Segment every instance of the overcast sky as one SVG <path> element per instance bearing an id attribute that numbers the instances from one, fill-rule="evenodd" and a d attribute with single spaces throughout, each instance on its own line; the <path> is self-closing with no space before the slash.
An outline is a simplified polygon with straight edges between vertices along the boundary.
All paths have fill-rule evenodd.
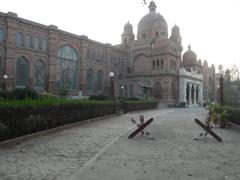
<path id="1" fill-rule="evenodd" d="M 121 42 L 121 35 L 123 31 L 124 24 L 129 20 L 133 27 L 136 36 L 138 22 L 144 15 L 148 13 L 148 5 L 151 0 L 145 0 L 148 4 L 144 5 L 141 0 L 54 0 L 1 0 L 0 11 L 5 13 L 9 11 L 15 12 L 20 17 L 47 25 L 54 24 L 60 29 L 79 35 L 85 35 L 94 40 L 105 43 L 117 44 Z M 180 31 L 182 36 L 183 52 L 187 50 L 188 44 L 191 44 L 193 52 L 194 50 L 199 58 L 203 60 L 207 59 L 210 64 L 214 63 L 217 67 L 220 63 L 226 68 L 233 64 L 240 66 L 240 0 L 155 0 L 157 7 L 157 12 L 163 15 L 168 24 L 168 31 L 170 36 L 172 26 L 176 24 L 180 27 Z"/>

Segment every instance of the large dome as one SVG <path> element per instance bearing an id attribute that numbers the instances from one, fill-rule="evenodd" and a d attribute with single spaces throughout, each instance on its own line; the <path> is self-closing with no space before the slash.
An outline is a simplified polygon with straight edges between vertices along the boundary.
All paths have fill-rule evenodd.
<path id="1" fill-rule="evenodd" d="M 139 22 L 138 27 L 138 38 L 141 38 L 145 33 L 146 38 L 151 38 L 153 34 L 156 35 L 156 33 L 161 37 L 167 37 L 168 35 L 168 29 L 167 24 L 163 16 L 158 13 L 156 13 L 156 5 L 154 1 L 151 1 L 150 5 L 149 6 L 149 13 L 144 16 Z M 156 32 L 153 32 L 154 31 Z"/>
<path id="2" fill-rule="evenodd" d="M 197 63 L 197 56 L 195 52 L 191 50 L 191 46 L 189 44 L 188 48 L 188 52 L 187 50 L 183 55 L 183 66 L 187 66 L 196 65 Z"/>

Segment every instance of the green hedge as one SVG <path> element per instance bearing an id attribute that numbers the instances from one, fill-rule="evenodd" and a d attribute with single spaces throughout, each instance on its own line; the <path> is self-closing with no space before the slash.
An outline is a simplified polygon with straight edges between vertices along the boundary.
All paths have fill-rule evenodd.
<path id="1" fill-rule="evenodd" d="M 220 113 L 224 111 L 225 109 L 227 112 L 228 116 L 226 118 L 228 119 L 225 119 L 236 124 L 240 125 L 240 108 L 238 107 L 227 106 L 213 105 L 212 108 L 213 106 L 214 111 Z"/>
<path id="2" fill-rule="evenodd" d="M 113 105 L 111 101 L 78 100 L 54 99 L 40 99 L 36 100 L 26 99 L 24 100 L 0 100 L 0 141 L 13 138 L 32 133 L 68 124 L 92 118 L 107 115 L 113 113 Z M 129 102 L 129 111 L 134 110 L 153 108 L 157 107 L 157 102 L 152 102 L 142 101 L 136 102 Z"/>
<path id="3" fill-rule="evenodd" d="M 156 108 L 158 104 L 158 101 L 150 100 L 130 100 L 128 101 L 127 102 L 127 110 L 129 111 L 133 111 L 145 109 L 149 109 Z"/>

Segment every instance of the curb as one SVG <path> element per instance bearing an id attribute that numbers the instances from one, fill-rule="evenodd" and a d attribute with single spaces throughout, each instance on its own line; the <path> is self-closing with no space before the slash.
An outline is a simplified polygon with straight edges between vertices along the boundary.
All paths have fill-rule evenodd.
<path id="1" fill-rule="evenodd" d="M 84 120 L 70 124 L 68 124 L 61 126 L 45 130 L 41 131 L 31 134 L 29 134 L 22 136 L 7 140 L 0 142 L 0 147 L 4 145 L 8 145 L 14 143 L 18 143 L 32 139 L 36 137 L 42 136 L 59 132 L 63 130 L 69 129 L 80 125 L 89 123 L 100 120 L 107 119 L 112 117 L 116 117 L 120 115 L 111 114 L 109 115 L 107 115 Z"/>
<path id="2" fill-rule="evenodd" d="M 228 121 L 227 124 L 231 126 L 231 127 L 240 128 L 240 125 L 233 123 Z"/>

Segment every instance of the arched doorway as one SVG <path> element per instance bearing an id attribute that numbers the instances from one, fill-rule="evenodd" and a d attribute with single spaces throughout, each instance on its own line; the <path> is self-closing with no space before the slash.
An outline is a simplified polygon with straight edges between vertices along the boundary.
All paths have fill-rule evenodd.
<path id="1" fill-rule="evenodd" d="M 160 99 L 161 97 L 161 84 L 158 82 L 156 82 L 154 86 L 153 93 L 153 94 L 155 98 Z"/>
<path id="2" fill-rule="evenodd" d="M 190 88 L 189 84 L 187 84 L 186 89 L 186 98 L 187 104 L 190 104 Z"/>

